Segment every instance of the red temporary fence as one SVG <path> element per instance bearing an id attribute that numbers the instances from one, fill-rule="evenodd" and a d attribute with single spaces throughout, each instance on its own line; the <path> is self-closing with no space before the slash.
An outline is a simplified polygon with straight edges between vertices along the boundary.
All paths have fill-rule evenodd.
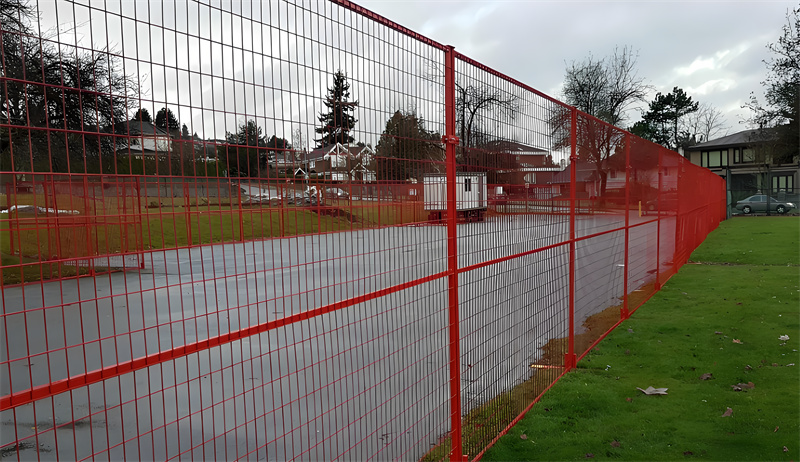
<path id="1" fill-rule="evenodd" d="M 109 180 L 85 177 L 76 181 L 70 180 L 68 175 L 34 175 L 32 180 L 5 184 L 8 217 L 6 231 L 9 256 L 19 256 L 20 262 L 9 261 L 4 266 L 8 277 L 24 282 L 24 276 L 34 280 L 80 274 L 90 274 L 129 267 L 143 268 L 141 205 L 136 178 L 116 178 Z"/>
<path id="2" fill-rule="evenodd" d="M 10 459 L 175 459 L 366 460 L 373 459 L 476 460 L 530 408 L 538 398 L 609 332 L 659 290 L 726 215 L 724 180 L 673 152 L 603 122 L 349 1 L 319 2 L 150 3 L 109 1 L 98 4 L 62 0 L 18 7 L 0 23 L 0 146 L 1 216 L 0 455 Z"/>

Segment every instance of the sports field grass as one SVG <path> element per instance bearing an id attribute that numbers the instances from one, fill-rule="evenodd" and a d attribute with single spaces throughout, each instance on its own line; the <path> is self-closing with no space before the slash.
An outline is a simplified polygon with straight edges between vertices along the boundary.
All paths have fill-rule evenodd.
<path id="1" fill-rule="evenodd" d="M 385 202 L 338 200 L 328 201 L 324 207 L 259 204 L 242 207 L 219 203 L 183 204 L 165 199 L 160 202 L 168 204 L 140 208 L 132 199 L 125 203 L 118 199 L 93 205 L 95 221 L 85 219 L 87 206 L 67 196 L 59 201 L 67 210 L 78 210 L 78 215 L 57 218 L 46 213 L 16 212 L 0 217 L 0 256 L 2 263 L 0 284 L 12 284 L 89 273 L 89 268 L 75 268 L 73 261 L 62 261 L 86 256 L 132 252 L 137 249 L 150 250 L 176 248 L 187 246 L 353 230 L 378 226 L 388 226 L 420 221 L 423 214 L 420 202 Z M 44 206 L 49 204 L 40 196 L 29 194 L 19 196 L 19 202 Z"/>
<path id="2" fill-rule="evenodd" d="M 724 221 L 693 254 L 691 260 L 658 293 L 587 355 L 572 372 L 555 385 L 512 430 L 487 452 L 483 460 L 576 460 L 599 459 L 636 460 L 800 460 L 800 309 L 800 219 L 793 217 L 747 217 Z M 668 388 L 668 395 L 645 395 L 636 388 Z"/>

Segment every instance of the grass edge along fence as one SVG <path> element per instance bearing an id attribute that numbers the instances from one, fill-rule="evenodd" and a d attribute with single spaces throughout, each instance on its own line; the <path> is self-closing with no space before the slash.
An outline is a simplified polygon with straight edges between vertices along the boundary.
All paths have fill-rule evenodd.
<path id="1" fill-rule="evenodd" d="M 484 460 L 572 460 L 592 456 L 632 460 L 670 460 L 701 457 L 716 460 L 797 460 L 800 449 L 800 424 L 796 386 L 799 379 L 798 354 L 800 318 L 796 308 L 800 300 L 800 253 L 784 251 L 800 247 L 800 219 L 793 217 L 735 218 L 722 223 L 695 252 L 687 265 L 641 308 L 583 359 L 569 378 L 554 385 L 546 396 L 485 454 Z M 651 386 L 669 388 L 667 396 L 647 396 L 635 389 Z M 732 414 L 722 417 L 730 407 Z"/>

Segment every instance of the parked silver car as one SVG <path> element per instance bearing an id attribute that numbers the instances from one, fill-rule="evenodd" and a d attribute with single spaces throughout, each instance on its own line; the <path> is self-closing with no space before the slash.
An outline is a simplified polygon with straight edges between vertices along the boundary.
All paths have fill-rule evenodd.
<path id="1" fill-rule="evenodd" d="M 794 203 L 790 202 L 780 201 L 762 194 L 757 194 L 736 202 L 735 208 L 746 214 L 753 212 L 766 212 L 769 204 L 770 210 L 781 214 L 788 212 L 788 211 L 797 207 Z"/>

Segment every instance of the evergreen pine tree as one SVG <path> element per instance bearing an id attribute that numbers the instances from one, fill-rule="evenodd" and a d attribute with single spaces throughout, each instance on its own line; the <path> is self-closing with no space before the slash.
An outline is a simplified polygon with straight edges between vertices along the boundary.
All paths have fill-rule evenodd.
<path id="1" fill-rule="evenodd" d="M 355 140 L 350 134 L 357 122 L 353 115 L 354 110 L 358 105 L 358 101 L 350 102 L 350 85 L 347 81 L 346 74 L 339 69 L 334 76 L 333 86 L 328 88 L 328 93 L 323 104 L 328 108 L 328 112 L 319 114 L 320 127 L 315 129 L 316 133 L 322 135 L 320 139 L 316 139 L 318 149 L 338 143 L 345 144 L 351 143 Z"/>
<path id="2" fill-rule="evenodd" d="M 158 111 L 155 118 L 155 125 L 159 128 L 170 133 L 178 133 L 181 127 L 178 120 L 170 109 L 164 107 Z"/>
<path id="3" fill-rule="evenodd" d="M 141 108 L 137 110 L 137 111 L 134 115 L 132 119 L 132 120 L 145 122 L 149 123 L 153 123 L 153 121 L 150 114 L 148 110 L 144 108 Z"/>

